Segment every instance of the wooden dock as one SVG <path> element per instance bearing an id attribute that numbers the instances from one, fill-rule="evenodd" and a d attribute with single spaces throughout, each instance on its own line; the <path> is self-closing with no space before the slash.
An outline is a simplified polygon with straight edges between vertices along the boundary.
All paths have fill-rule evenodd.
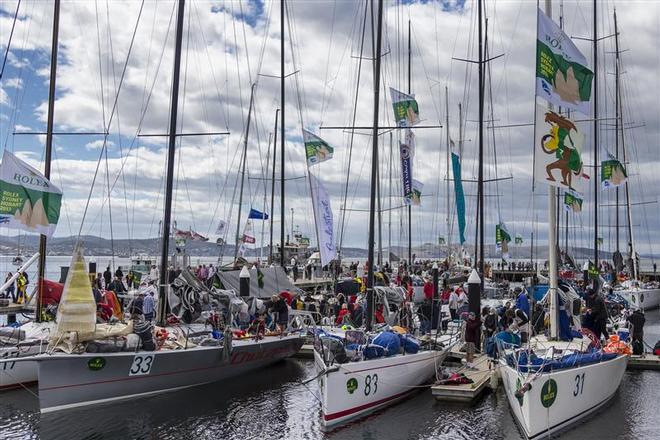
<path id="1" fill-rule="evenodd" d="M 654 355 L 649 353 L 642 355 L 634 355 L 630 356 L 627 366 L 627 370 L 660 370 L 660 356 Z"/>
<path id="2" fill-rule="evenodd" d="M 470 403 L 480 396 L 485 390 L 493 387 L 492 383 L 497 383 L 499 378 L 495 364 L 491 368 L 491 363 L 485 354 L 475 355 L 474 362 L 474 369 L 469 369 L 464 366 L 459 367 L 458 371 L 464 374 L 467 378 L 471 379 L 474 383 L 457 385 L 438 382 L 431 387 L 432 394 L 436 400 L 441 401 L 459 402 Z M 460 358 L 466 354 L 452 351 L 450 356 Z"/>

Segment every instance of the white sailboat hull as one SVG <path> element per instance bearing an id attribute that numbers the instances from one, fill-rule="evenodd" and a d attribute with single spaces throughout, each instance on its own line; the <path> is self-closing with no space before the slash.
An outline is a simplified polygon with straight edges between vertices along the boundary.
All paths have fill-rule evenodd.
<path id="1" fill-rule="evenodd" d="M 436 367 L 440 365 L 448 353 L 448 349 L 441 351 L 421 351 L 415 354 L 400 355 L 337 365 L 338 369 L 325 372 L 318 377 L 322 398 L 322 422 L 324 429 L 330 429 L 348 421 L 365 415 L 392 404 L 419 389 L 435 377 Z M 326 367 L 320 354 L 315 351 L 315 363 L 319 371 L 324 371 Z"/>
<path id="2" fill-rule="evenodd" d="M 631 307 L 646 310 L 656 308 L 660 306 L 660 291 L 659 287 L 654 289 L 634 289 L 617 291 L 620 295 L 628 301 Z"/>
<path id="3" fill-rule="evenodd" d="M 627 365 L 628 356 L 622 355 L 611 360 L 542 374 L 531 382 L 531 387 L 520 400 L 514 395 L 528 377 L 526 372 L 522 377 L 514 368 L 502 364 L 500 371 L 512 413 L 523 434 L 529 439 L 537 439 L 544 438 L 567 428 L 600 408 L 614 396 L 620 384 Z"/>
<path id="4" fill-rule="evenodd" d="M 48 323 L 44 323 L 28 322 L 17 328 L 13 328 L 12 331 L 23 331 L 25 334 L 25 339 L 17 344 L 4 346 L 0 347 L 0 360 L 6 360 L 19 359 L 24 357 L 33 356 L 44 352 L 47 345 L 46 338 L 48 338 L 52 324 Z M 36 362 L 13 362 L 8 362 L 0 363 L 0 392 L 25 386 L 35 384 L 38 379 L 38 368 Z"/>

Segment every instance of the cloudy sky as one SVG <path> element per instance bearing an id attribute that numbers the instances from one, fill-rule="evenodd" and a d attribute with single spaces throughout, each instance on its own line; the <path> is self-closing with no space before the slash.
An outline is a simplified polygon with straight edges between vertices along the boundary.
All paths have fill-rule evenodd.
<path id="1" fill-rule="evenodd" d="M 56 236 L 88 234 L 129 238 L 156 237 L 162 213 L 167 138 L 142 135 L 167 133 L 173 64 L 176 3 L 171 1 L 98 1 L 62 1 L 55 110 L 56 132 L 108 133 L 107 139 L 100 135 L 55 136 L 52 180 L 64 190 L 64 205 Z M 178 133 L 231 133 L 179 138 L 175 168 L 174 218 L 179 228 L 191 228 L 213 238 L 217 221 L 227 220 L 233 237 L 238 209 L 238 178 L 252 84 L 256 84 L 248 147 L 243 214 L 251 207 L 270 212 L 270 172 L 275 110 L 281 106 L 278 76 L 280 72 L 280 1 L 186 1 L 179 107 Z M 337 240 L 345 211 L 344 246 L 366 247 L 371 142 L 371 131 L 324 129 L 319 127 L 351 126 L 357 94 L 355 126 L 370 126 L 373 121 L 373 48 L 370 4 L 360 1 L 297 1 L 288 2 L 285 42 L 286 102 L 286 231 L 293 225 L 314 239 L 313 215 L 308 191 L 301 126 L 316 132 L 335 147 L 334 159 L 312 167 L 312 172 L 325 184 L 332 199 Z M 408 90 L 407 62 L 408 20 L 412 28 L 411 88 L 419 103 L 422 125 L 445 127 L 418 129 L 413 176 L 424 183 L 422 206 L 413 208 L 412 243 L 437 242 L 440 236 L 457 240 L 451 188 L 447 231 L 446 88 L 449 92 L 449 136 L 459 145 L 459 102 L 463 108 L 463 178 L 476 179 L 477 123 L 477 66 L 453 58 L 476 59 L 476 2 L 460 0 L 385 2 L 380 122 L 384 126 L 393 125 L 388 87 Z M 490 121 L 486 134 L 486 179 L 506 178 L 486 185 L 486 242 L 494 243 L 495 223 L 504 222 L 528 244 L 533 228 L 542 243 L 547 235 L 547 188 L 541 183 L 532 190 L 532 166 L 536 0 L 486 1 L 489 56 L 504 55 L 488 65 L 486 119 Z M 659 1 L 598 1 L 598 37 L 613 35 L 613 11 L 617 5 L 623 66 L 622 91 L 632 199 L 633 218 L 637 247 L 645 254 L 659 245 L 658 195 L 660 154 Z M 52 31 L 52 2 L 22 0 L 0 86 L 0 149 L 9 149 L 38 168 L 43 168 L 45 136 L 14 133 L 45 131 Z M 379 135 L 383 246 L 407 244 L 407 229 L 401 203 L 400 167 L 396 155 L 399 133 Z M 604 38 L 599 45 L 600 157 L 614 151 L 614 38 Z M 564 28 L 569 36 L 592 38 L 592 1 L 563 1 Z M 569 242 L 580 247 L 593 243 L 593 180 L 585 194 L 584 213 L 569 215 Z M 614 190 L 601 191 L 600 225 L 605 249 L 614 249 L 614 211 Z M 0 1 L 0 50 L 6 52 L 17 1 Z M 466 181 L 468 243 L 474 242 L 475 184 Z M 587 137 L 584 162 L 593 165 L 593 122 L 578 124 Z M 591 42 L 575 40 L 592 66 Z M 279 188 L 275 189 L 275 231 L 279 231 Z M 554 1 L 553 19 L 559 21 L 560 1 Z M 259 244 L 261 224 L 254 225 Z"/>

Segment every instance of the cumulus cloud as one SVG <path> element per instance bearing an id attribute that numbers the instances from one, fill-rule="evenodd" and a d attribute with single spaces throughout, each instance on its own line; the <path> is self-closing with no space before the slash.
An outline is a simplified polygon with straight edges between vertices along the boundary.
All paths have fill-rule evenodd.
<path id="1" fill-rule="evenodd" d="M 108 204 L 112 205 L 116 236 L 155 234 L 161 214 L 167 137 L 136 136 L 168 132 L 174 36 L 175 2 L 145 2 L 119 97 L 114 103 L 141 2 L 119 1 L 95 8 L 94 2 L 62 3 L 55 123 L 59 130 L 99 132 L 109 124 L 108 160 L 97 163 L 101 140 L 90 137 L 77 146 L 61 148 L 54 166 L 55 180 L 65 191 L 66 214 L 77 231 L 88 196 L 92 196 L 83 231 L 106 234 Z M 241 163 L 251 83 L 256 82 L 253 116 L 248 141 L 244 209 L 269 204 L 270 166 L 268 138 L 274 127 L 275 109 L 280 107 L 279 79 L 261 75 L 280 74 L 279 2 L 249 2 L 241 11 L 237 2 L 188 2 L 184 31 L 178 133 L 231 132 L 227 135 L 178 137 L 174 213 L 180 226 L 193 226 L 202 232 L 212 231 L 219 218 L 235 221 Z M 288 2 L 294 51 L 286 40 L 285 73 L 299 72 L 286 78 L 286 176 L 286 229 L 290 229 L 290 208 L 294 208 L 293 221 L 313 237 L 313 220 L 305 177 L 306 169 L 301 137 L 301 123 L 335 146 L 335 159 L 311 168 L 331 192 L 336 227 L 346 212 L 345 245 L 365 247 L 372 138 L 369 130 L 320 130 L 326 126 L 351 126 L 356 94 L 364 2 Z M 407 19 L 412 23 L 412 92 L 417 96 L 424 125 L 445 125 L 445 86 L 449 94 L 449 135 L 459 143 L 458 102 L 464 106 L 463 165 L 468 211 L 468 241 L 473 242 L 476 187 L 468 181 L 477 178 L 477 103 L 476 66 L 451 59 L 476 57 L 474 4 L 458 0 L 438 2 L 414 2 L 397 8 L 395 2 L 386 2 L 380 125 L 393 125 L 388 86 L 407 91 Z M 501 128 L 533 122 L 536 2 L 488 2 L 490 56 L 505 53 L 490 64 L 488 90 L 492 90 L 492 129 L 486 130 L 486 179 L 513 177 L 486 185 L 487 241 L 494 241 L 494 224 L 504 220 L 512 231 L 528 238 L 536 224 L 543 240 L 547 206 L 542 185 L 532 194 L 532 127 Z M 623 55 L 627 73 L 624 79 L 628 123 L 645 123 L 645 129 L 627 132 L 630 148 L 636 148 L 631 181 L 648 191 L 659 183 L 657 174 L 647 169 L 660 162 L 656 146 L 660 137 L 657 93 L 639 92 L 656 89 L 660 54 L 656 49 L 660 5 L 629 1 L 619 11 L 622 47 L 633 49 Z M 416 130 L 415 178 L 425 182 L 423 205 L 413 213 L 413 243 L 433 242 L 447 234 L 447 217 L 456 237 L 452 188 L 447 189 L 446 128 Z M 31 71 L 35 77 L 24 80 L 23 88 L 38 87 L 41 92 L 22 102 L 35 119 L 24 125 L 45 122 L 52 5 L 46 2 L 29 2 L 16 27 L 11 69 Z M 406 217 L 401 209 L 397 132 L 379 135 L 381 205 L 384 237 L 390 232 L 394 245 L 407 243 Z M 370 127 L 373 118 L 371 26 L 367 19 L 355 126 Z M 601 42 L 600 88 L 603 118 L 613 117 L 613 96 L 611 39 Z M 590 36 L 590 9 L 579 3 L 567 3 L 564 8 L 568 35 Z M 588 189 L 583 215 L 570 217 L 581 233 L 575 233 L 574 244 L 589 246 L 593 190 Z M 614 144 L 608 119 L 601 124 L 601 155 Z M 610 34 L 611 11 L 604 11 L 602 34 Z M 0 14 L 0 44 L 5 41 L 7 14 Z M 279 191 L 276 187 L 275 217 L 279 221 Z M 577 42 L 590 60 L 590 44 Z M 491 119 L 491 99 L 487 96 L 486 119 Z M 659 228 L 657 219 L 649 218 L 651 228 Z M 592 124 L 582 123 L 589 137 Z M 584 153 L 587 164 L 592 160 L 591 151 Z M 613 228 L 601 229 L 607 237 Z M 643 202 L 641 191 L 633 197 Z M 5 12 L 14 6 L 2 4 Z M 600 200 L 613 198 L 608 192 Z"/>

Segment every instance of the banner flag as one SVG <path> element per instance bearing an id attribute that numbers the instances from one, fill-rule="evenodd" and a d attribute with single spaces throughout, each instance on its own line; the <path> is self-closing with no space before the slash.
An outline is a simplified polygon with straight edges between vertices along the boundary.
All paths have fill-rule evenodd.
<path id="1" fill-rule="evenodd" d="M 308 166 L 323 162 L 332 158 L 335 149 L 322 139 L 316 135 L 307 130 L 303 129 L 303 138 Z"/>
<path id="2" fill-rule="evenodd" d="M 325 188 L 321 183 L 311 172 L 309 175 L 312 195 L 312 199 L 315 216 L 319 248 L 322 266 L 327 265 L 336 258 L 336 250 L 334 238 L 333 221 L 333 215 L 330 200 L 327 192 Z"/>
<path id="3" fill-rule="evenodd" d="M 457 216 L 458 220 L 460 244 L 463 245 L 465 242 L 465 229 L 466 225 L 465 220 L 465 200 L 461 177 L 461 165 L 459 156 L 455 153 L 451 152 L 452 160 L 452 166 L 454 182 Z"/>
<path id="4" fill-rule="evenodd" d="M 589 115 L 590 107 L 589 103 L 591 96 L 593 73 L 587 66 L 586 58 L 577 48 L 570 38 L 548 17 L 539 9 L 537 19 L 536 77 L 536 95 L 545 99 L 554 105 L 580 112 L 585 115 Z"/>
<path id="5" fill-rule="evenodd" d="M 220 220 L 216 229 L 216 235 L 224 236 L 226 230 L 227 224 L 227 222 L 223 220 Z"/>
<path id="6" fill-rule="evenodd" d="M 39 233 L 51 238 L 55 230 L 59 219 L 62 200 L 62 191 L 52 183 L 40 172 L 5 149 L 0 166 L 0 225 L 10 228 Z"/>
<path id="7" fill-rule="evenodd" d="M 625 183 L 628 177 L 625 167 L 620 161 L 610 154 L 608 154 L 608 159 L 601 162 L 601 183 L 603 188 L 617 187 Z"/>
<path id="8" fill-rule="evenodd" d="M 390 87 L 390 91 L 396 124 L 399 127 L 410 127 L 419 123 L 419 113 L 418 104 L 413 95 L 406 94 Z"/>
<path id="9" fill-rule="evenodd" d="M 574 191 L 564 191 L 564 207 L 566 211 L 578 213 L 582 211 L 583 200 L 582 195 Z"/>
<path id="10" fill-rule="evenodd" d="M 584 166 L 581 156 L 582 149 L 584 142 L 584 135 L 578 131 L 573 121 L 563 116 L 544 108 L 536 103 L 536 128 L 534 174 L 537 181 L 567 190 L 573 190 L 581 192 L 584 180 L 589 178 L 584 172 Z"/>

